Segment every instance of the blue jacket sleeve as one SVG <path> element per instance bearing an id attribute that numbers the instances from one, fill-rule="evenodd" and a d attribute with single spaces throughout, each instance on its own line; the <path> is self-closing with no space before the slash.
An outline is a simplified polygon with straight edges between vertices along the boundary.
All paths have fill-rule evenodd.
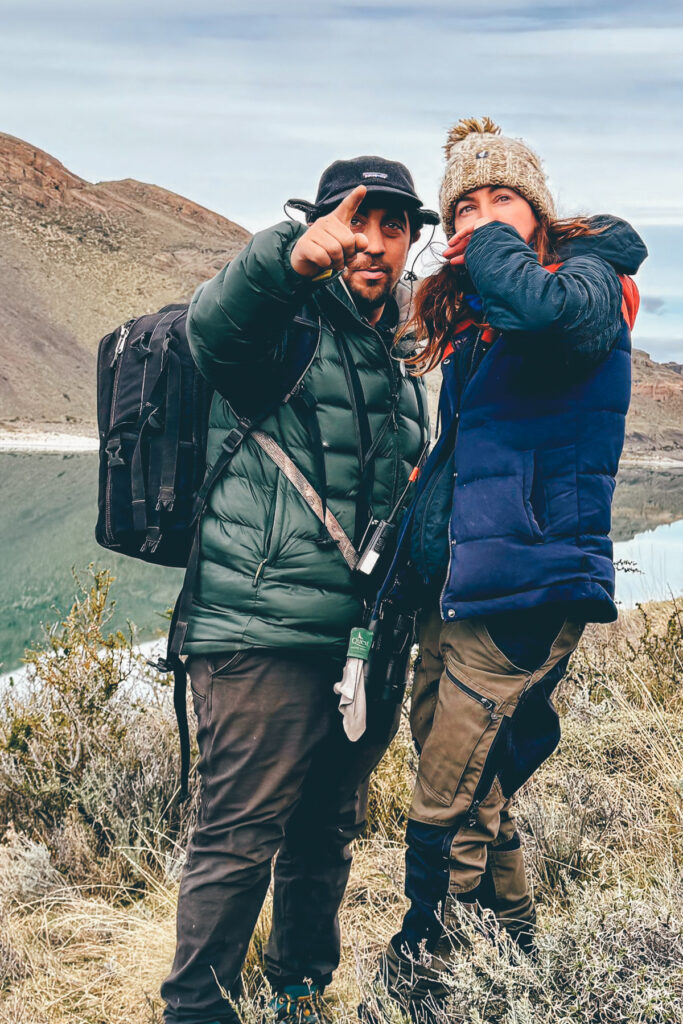
<path id="1" fill-rule="evenodd" d="M 484 316 L 490 325 L 502 331 L 526 334 L 550 333 L 562 346 L 594 355 L 606 352 L 612 346 L 620 331 L 622 294 L 621 284 L 614 268 L 597 254 L 589 254 L 568 258 L 556 272 L 549 272 L 540 264 L 535 252 L 512 226 L 499 222 L 492 222 L 475 231 L 466 251 L 466 265 L 474 285 L 482 300 Z"/>

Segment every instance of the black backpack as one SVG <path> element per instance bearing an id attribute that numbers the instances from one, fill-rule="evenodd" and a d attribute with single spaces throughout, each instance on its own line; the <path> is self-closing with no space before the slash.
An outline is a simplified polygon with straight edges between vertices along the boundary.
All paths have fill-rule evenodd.
<path id="1" fill-rule="evenodd" d="M 218 457 L 207 473 L 206 450 L 209 412 L 214 390 L 195 367 L 186 334 L 187 305 L 175 304 L 122 325 L 99 341 L 97 372 L 98 427 L 100 436 L 97 541 L 104 548 L 161 565 L 186 567 L 185 579 L 173 611 L 166 656 L 153 664 L 158 670 L 175 674 L 174 703 L 181 739 L 181 800 L 187 796 L 190 750 L 186 705 L 186 672 L 180 657 L 187 629 L 199 563 L 199 525 L 209 494 L 252 429 L 280 405 L 305 392 L 301 382 L 317 350 L 322 322 L 316 312 L 304 309 L 290 323 L 276 357 L 282 361 L 283 372 L 269 375 L 258 368 L 235 369 L 236 425 L 224 439 Z"/>
<path id="2" fill-rule="evenodd" d="M 192 359 L 185 330 L 188 305 L 168 305 L 156 313 L 131 320 L 104 337 L 99 344 L 97 371 L 97 394 L 100 447 L 97 542 L 105 548 L 161 565 L 181 567 L 187 564 L 193 537 L 192 523 L 196 496 L 204 479 L 208 416 L 213 390 L 198 372 Z"/>

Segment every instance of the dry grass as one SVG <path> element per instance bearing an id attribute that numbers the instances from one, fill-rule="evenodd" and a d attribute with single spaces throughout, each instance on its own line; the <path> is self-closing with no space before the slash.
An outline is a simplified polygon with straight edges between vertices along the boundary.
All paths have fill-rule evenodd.
<path id="1" fill-rule="evenodd" d="M 31 655 L 35 685 L 6 705 L 0 720 L 0 814 L 6 830 L 0 852 L 0 1024 L 158 1024 L 162 1017 L 158 989 L 172 958 L 178 869 L 192 811 L 172 812 L 177 766 L 168 694 L 142 665 L 133 692 L 124 685 L 133 671 L 128 638 L 118 636 L 101 655 L 107 616 L 108 582 L 100 577 L 42 651 Z M 562 746 L 518 796 L 517 809 L 540 916 L 539 957 L 533 964 L 503 941 L 495 946 L 477 938 L 469 954 L 454 954 L 448 982 L 452 994 L 442 1022 L 518 1024 L 605 1024 L 628 1022 L 680 1024 L 683 1019 L 683 635 L 679 610 L 670 605 L 624 616 L 617 627 L 590 629 L 556 698 L 564 720 Z M 369 837 L 359 843 L 342 916 L 344 958 L 328 996 L 333 1020 L 351 1024 L 359 997 L 382 1000 L 371 988 L 378 955 L 399 924 L 404 909 L 402 836 L 415 763 L 405 723 L 372 782 Z M 267 1022 L 259 962 L 271 912 L 266 905 L 245 971 L 250 1000 L 243 1008 L 244 1024 Z M 66 702 L 75 714 L 77 727 L 58 714 Z M 400 1012 L 385 1004 L 385 1019 L 400 1024 Z M 88 701 L 71 691 L 89 678 Z M 120 739 L 112 751 L 111 729 Z M 84 634 L 87 652 L 75 642 Z M 141 701 L 139 685 L 151 688 Z"/>

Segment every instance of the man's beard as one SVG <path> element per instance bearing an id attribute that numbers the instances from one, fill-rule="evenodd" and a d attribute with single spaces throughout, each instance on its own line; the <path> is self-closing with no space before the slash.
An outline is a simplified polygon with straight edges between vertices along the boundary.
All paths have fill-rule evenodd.
<path id="1" fill-rule="evenodd" d="M 370 294 L 354 287 L 354 281 L 355 275 L 353 271 L 361 268 L 351 263 L 348 273 L 345 277 L 345 281 L 360 314 L 366 316 L 385 304 L 392 292 L 396 283 L 386 267 L 369 265 L 362 267 L 362 269 L 380 269 L 386 272 L 381 287 L 374 287 Z"/>

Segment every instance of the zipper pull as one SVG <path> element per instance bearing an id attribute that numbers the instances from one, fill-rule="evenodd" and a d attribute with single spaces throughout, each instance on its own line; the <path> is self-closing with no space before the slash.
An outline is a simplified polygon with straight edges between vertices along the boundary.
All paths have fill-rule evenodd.
<path id="1" fill-rule="evenodd" d="M 292 398 L 297 397 L 300 393 L 302 389 L 302 380 L 299 380 L 294 386 L 285 398 L 283 404 L 289 403 Z"/>
<path id="2" fill-rule="evenodd" d="M 474 800 L 469 809 L 468 814 L 467 826 L 471 829 L 475 827 L 477 823 L 478 810 L 481 800 Z"/>
<path id="3" fill-rule="evenodd" d="M 120 335 L 110 364 L 110 368 L 114 368 L 125 347 L 126 341 L 132 325 L 132 321 L 121 327 Z"/>
<path id="4" fill-rule="evenodd" d="M 392 396 L 391 417 L 391 421 L 394 432 L 398 432 L 399 429 L 397 411 L 398 413 L 398 395 L 394 394 Z"/>

